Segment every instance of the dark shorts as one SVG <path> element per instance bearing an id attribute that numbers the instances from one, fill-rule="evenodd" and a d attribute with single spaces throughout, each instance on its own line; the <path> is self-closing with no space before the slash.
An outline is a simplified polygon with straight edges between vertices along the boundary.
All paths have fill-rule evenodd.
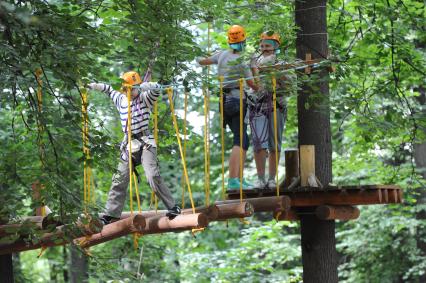
<path id="1" fill-rule="evenodd" d="M 224 122 L 223 126 L 225 129 L 227 124 L 229 126 L 233 134 L 233 146 L 240 146 L 240 100 L 238 97 L 226 96 L 224 98 Z M 247 125 L 244 121 L 245 116 L 247 111 L 247 105 L 245 100 L 243 100 L 243 150 L 247 150 L 249 147 L 249 138 L 247 132 Z"/>

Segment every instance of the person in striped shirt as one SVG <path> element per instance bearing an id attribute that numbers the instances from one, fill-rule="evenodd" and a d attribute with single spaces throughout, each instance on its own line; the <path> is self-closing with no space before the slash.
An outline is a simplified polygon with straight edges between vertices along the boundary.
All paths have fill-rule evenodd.
<path id="1" fill-rule="evenodd" d="M 131 99 L 130 103 L 131 115 L 131 155 L 133 167 L 142 164 L 148 182 L 151 188 L 161 200 L 168 209 L 167 216 L 172 219 L 181 213 L 181 209 L 176 204 L 168 188 L 165 184 L 161 176 L 157 156 L 156 145 L 154 137 L 149 128 L 149 121 L 153 106 L 160 94 L 160 89 L 158 83 L 148 82 L 142 82 L 140 75 L 136 72 L 132 71 L 126 73 L 122 76 L 124 88 L 131 87 Z M 128 110 L 129 102 L 126 94 L 116 91 L 109 85 L 101 83 L 91 83 L 87 86 L 93 90 L 97 90 L 106 93 L 113 101 L 119 113 L 124 137 L 120 147 L 121 152 L 121 156 L 117 171 L 112 178 L 112 184 L 109 192 L 104 215 L 101 219 L 105 224 L 109 223 L 120 218 L 123 209 L 129 183 L 129 149 L 130 149 L 128 137 Z"/>

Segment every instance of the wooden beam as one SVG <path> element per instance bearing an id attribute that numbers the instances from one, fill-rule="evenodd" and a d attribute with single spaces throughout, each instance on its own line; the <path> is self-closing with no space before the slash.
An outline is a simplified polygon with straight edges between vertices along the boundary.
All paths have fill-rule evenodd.
<path id="1" fill-rule="evenodd" d="M 243 202 L 249 202 L 253 206 L 254 212 L 263 212 L 281 210 L 286 210 L 290 209 L 291 203 L 291 199 L 287 196 L 282 195 L 278 197 L 274 196 L 269 197 L 251 198 L 243 199 Z M 239 203 L 241 201 L 238 199 L 231 199 L 233 200 L 220 201 L 216 202 L 216 205 L 235 203 Z"/>
<path id="2" fill-rule="evenodd" d="M 280 184 L 280 189 L 288 188 L 295 178 L 299 177 L 299 154 L 298 149 L 288 149 L 286 150 L 285 151 L 285 179 L 281 186 Z"/>
<path id="3" fill-rule="evenodd" d="M 74 240 L 74 243 L 79 245 L 83 248 L 85 248 L 102 243 L 133 233 L 142 233 L 146 225 L 146 221 L 145 217 L 140 214 L 136 214 L 132 216 L 112 223 L 104 226 L 100 232 L 87 237 L 81 237 Z"/>
<path id="4" fill-rule="evenodd" d="M 309 186 L 309 178 L 315 177 L 315 147 L 312 145 L 300 145 L 300 167 L 301 185 L 302 187 Z"/>
<path id="5" fill-rule="evenodd" d="M 194 214 L 178 215 L 172 220 L 165 216 L 160 215 L 146 218 L 146 225 L 143 230 L 141 234 L 156 234 L 170 232 L 178 232 L 187 230 L 198 229 L 207 227 L 208 223 L 208 218 L 205 214 L 201 213 Z"/>
<path id="6" fill-rule="evenodd" d="M 254 211 L 253 205 L 249 202 L 242 202 L 238 203 L 232 203 L 218 204 L 217 206 L 219 210 L 219 214 L 216 220 L 224 220 L 236 218 L 244 218 L 253 215 Z"/>
<path id="7" fill-rule="evenodd" d="M 344 206 L 320 205 L 322 206 L 318 206 L 315 210 L 315 213 L 318 218 L 322 220 L 344 220 L 344 221 L 356 219 L 359 217 L 360 213 L 359 209 L 357 207 L 351 206 Z"/>
<path id="8" fill-rule="evenodd" d="M 23 238 L 21 238 L 11 243 L 6 243 L 0 244 L 0 255 L 36 249 L 43 247 L 44 248 L 61 245 L 67 244 L 74 239 L 79 237 L 86 236 L 99 232 L 103 224 L 97 219 L 93 221 L 93 225 L 69 224 L 58 227 L 52 232 L 45 233 L 44 231 L 40 231 L 41 235 L 37 239 L 37 237 L 30 240 Z M 94 223 L 98 223 L 95 225 Z M 92 227 L 96 227 L 95 229 Z"/>

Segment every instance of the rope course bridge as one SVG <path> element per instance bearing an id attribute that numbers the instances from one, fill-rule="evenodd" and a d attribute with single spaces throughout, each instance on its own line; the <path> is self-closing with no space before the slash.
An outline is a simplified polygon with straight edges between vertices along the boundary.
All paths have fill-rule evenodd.
<path id="1" fill-rule="evenodd" d="M 324 220 L 350 220 L 358 218 L 360 213 L 356 205 L 391 204 L 403 203 L 402 189 L 392 185 L 340 186 L 329 184 L 322 185 L 315 175 L 315 148 L 311 145 L 300 145 L 299 149 L 289 149 L 285 151 L 285 179 L 278 183 L 278 172 L 276 173 L 278 186 L 274 189 L 262 189 L 242 190 L 242 170 L 240 172 L 240 190 L 226 192 L 224 178 L 224 130 L 221 131 L 222 163 L 222 200 L 210 203 L 210 188 L 209 123 L 209 92 L 205 84 L 204 88 L 205 128 L 204 134 L 205 164 L 205 206 L 195 207 L 186 164 L 186 128 L 183 131 L 183 146 L 181 139 L 173 103 L 174 85 L 164 86 L 168 97 L 183 170 L 182 187 L 182 207 L 187 190 L 192 208 L 183 209 L 182 214 L 171 220 L 166 215 L 166 211 L 156 209 L 142 212 L 139 196 L 137 179 L 133 172 L 130 158 L 129 169 L 132 174 L 130 180 L 130 211 L 122 213 L 120 220 L 104 226 L 100 220 L 87 212 L 87 208 L 94 199 L 92 173 L 89 164 L 84 161 L 84 214 L 69 215 L 64 219 L 57 216 L 41 201 L 41 206 L 36 209 L 36 216 L 24 217 L 20 223 L 0 223 L 0 255 L 42 248 L 40 254 L 47 248 L 72 243 L 85 249 L 129 234 L 133 235 L 135 247 L 137 247 L 139 237 L 143 235 L 186 231 L 199 232 L 205 229 L 211 222 L 238 219 L 242 220 L 258 212 L 270 212 L 277 221 L 285 220 L 296 221 L 304 214 L 313 214 Z M 305 61 L 292 64 L 279 64 L 267 67 L 272 71 L 273 102 L 275 106 L 276 98 L 276 80 L 275 75 L 293 70 L 303 70 L 307 75 L 314 68 L 322 67 L 320 59 L 311 60 L 308 53 Z M 82 107 L 83 151 L 87 159 L 91 158 L 88 146 L 89 128 L 87 108 L 87 91 L 82 89 Z M 220 117 L 223 122 L 223 93 L 224 77 L 219 77 L 220 95 Z M 41 91 L 41 72 L 36 72 L 38 85 L 38 111 L 42 112 Z M 154 104 L 154 136 L 158 144 L 158 107 Z M 35 201 L 40 201 L 41 183 L 33 185 Z M 252 78 L 242 78 L 238 80 L 240 88 L 240 109 L 242 106 L 244 80 Z M 138 211 L 133 211 L 133 192 L 136 196 Z M 187 94 L 185 90 L 185 107 L 184 126 L 186 126 Z M 131 122 L 128 123 L 129 140 L 131 140 Z M 130 88 L 127 88 L 127 99 L 131 99 Z M 150 70 L 143 80 L 150 80 Z M 128 119 L 131 120 L 131 111 L 129 102 Z M 240 168 L 242 169 L 242 154 L 240 151 Z M 43 145 L 40 140 L 39 148 L 41 153 Z M 274 107 L 274 120 L 276 121 L 276 107 Z M 154 194 L 151 199 L 157 204 Z M 66 219 L 79 219 L 73 222 Z M 275 139 L 278 132 L 274 129 Z M 240 125 L 244 118 L 240 116 Z"/>

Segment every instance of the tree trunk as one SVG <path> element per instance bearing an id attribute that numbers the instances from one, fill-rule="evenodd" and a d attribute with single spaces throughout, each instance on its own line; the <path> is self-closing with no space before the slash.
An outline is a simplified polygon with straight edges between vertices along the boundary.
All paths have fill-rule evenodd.
<path id="1" fill-rule="evenodd" d="M 423 178 L 426 179 L 426 140 L 420 143 L 414 144 L 414 155 L 416 166 L 416 168 L 420 171 Z M 416 239 L 418 248 L 421 252 L 424 257 L 426 254 L 426 236 L 425 229 L 418 228 Z M 422 106 L 422 117 L 426 117 L 426 90 L 423 88 L 416 89 L 420 92 L 420 96 L 418 97 L 418 101 Z M 417 205 L 420 206 L 426 204 L 426 192 L 425 188 L 421 188 L 417 197 Z M 426 209 L 419 209 L 417 213 L 416 218 L 420 220 L 426 220 Z M 421 282 L 426 282 L 426 274 L 425 274 L 419 278 Z M 426 135 L 426 128 L 422 127 L 418 129 Z M 423 226 L 420 227 L 423 228 Z"/>
<path id="2" fill-rule="evenodd" d="M 69 272 L 71 281 L 69 282 L 74 283 L 85 283 L 89 282 L 89 276 L 88 272 L 89 270 L 89 266 L 88 257 L 85 255 L 80 251 L 73 245 L 71 245 L 70 250 L 70 268 Z"/>
<path id="3" fill-rule="evenodd" d="M 6 254 L 4 255 L 0 255 L 0 273 L 1 277 L 0 278 L 2 283 L 13 283 L 14 281 L 13 267 L 12 258 L 12 254 Z"/>
<path id="4" fill-rule="evenodd" d="M 301 84 L 301 88 L 298 93 L 298 119 L 299 145 L 315 145 L 315 172 L 321 183 L 326 186 L 332 181 L 332 174 L 330 120 L 329 91 L 327 70 L 323 70 L 312 70 L 315 74 L 311 75 L 311 82 L 305 82 Z M 335 247 L 335 224 L 334 220 L 329 221 L 319 220 L 316 216 L 303 214 L 301 220 L 302 259 L 303 263 L 303 279 L 304 283 L 316 282 L 325 282 L 329 283 L 338 282 L 337 265 L 337 253 Z M 328 51 L 326 13 L 327 0 L 319 0 L 305 1 L 297 0 L 295 4 L 295 18 L 296 24 L 299 29 L 296 41 L 296 52 L 299 59 L 305 60 L 308 53 L 312 54 L 312 59 L 327 59 Z"/>

